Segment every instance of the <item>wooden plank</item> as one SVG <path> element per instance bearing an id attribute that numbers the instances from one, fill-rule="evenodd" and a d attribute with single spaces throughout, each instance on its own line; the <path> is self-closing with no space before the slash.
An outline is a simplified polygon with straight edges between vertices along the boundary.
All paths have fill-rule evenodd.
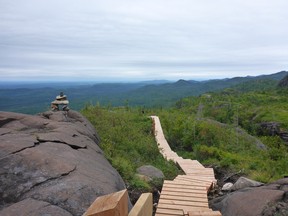
<path id="1" fill-rule="evenodd" d="M 184 189 L 197 190 L 202 190 L 206 192 L 206 187 L 204 186 L 195 186 L 185 185 L 181 185 L 169 183 L 164 183 L 163 187 L 168 188 L 180 188 Z"/>
<path id="2" fill-rule="evenodd" d="M 212 168 L 212 170 L 209 168 L 195 168 L 191 167 L 193 168 L 187 167 L 187 170 L 192 172 L 193 171 L 198 172 L 202 172 L 213 173 L 214 175 L 214 171 Z"/>
<path id="3" fill-rule="evenodd" d="M 184 214 L 183 210 L 181 209 L 168 209 L 160 208 L 158 207 L 156 211 L 156 214 L 159 213 L 167 215 L 177 215 L 181 216 L 179 215 L 183 216 Z"/>
<path id="4" fill-rule="evenodd" d="M 172 200 L 160 199 L 159 202 L 159 204 L 164 204 L 179 205 L 185 206 L 200 207 L 207 207 L 208 209 L 208 202 L 204 203 L 200 202 L 186 201 L 176 200 Z"/>
<path id="5" fill-rule="evenodd" d="M 202 168 L 206 168 L 197 160 L 185 159 L 181 159 L 177 162 L 180 163 L 183 165 L 188 164 L 190 165 L 191 164 L 195 166 L 201 167 Z"/>
<path id="6" fill-rule="evenodd" d="M 172 151 L 168 151 L 164 153 L 168 156 L 178 156 L 179 157 L 177 153 L 171 150 Z"/>
<path id="7" fill-rule="evenodd" d="M 185 179 L 197 181 L 204 182 L 210 182 L 210 183 L 216 180 L 215 179 L 214 177 L 205 177 L 197 176 L 199 177 L 191 175 L 187 175 L 185 176 L 180 176 L 179 179 Z"/>
<path id="8" fill-rule="evenodd" d="M 204 177 L 199 176 L 187 175 L 179 175 L 179 177 L 192 178 L 193 179 L 194 178 L 198 179 L 199 178 L 197 177 L 202 178 Z M 204 179 L 205 179 L 206 178 L 204 178 Z"/>
<path id="9" fill-rule="evenodd" d="M 185 189 L 198 190 L 202 190 L 206 192 L 207 192 L 207 191 L 206 187 L 201 186 L 185 185 L 169 184 L 165 184 L 165 187 L 168 188 L 180 188 Z"/>
<path id="10" fill-rule="evenodd" d="M 143 193 L 137 201 L 136 203 L 129 213 L 128 216 L 152 216 L 153 210 L 153 200 L 152 193 Z"/>
<path id="11" fill-rule="evenodd" d="M 178 183 L 178 182 L 180 183 L 192 185 L 197 186 L 201 186 L 206 187 L 206 189 L 210 187 L 212 184 L 212 182 L 205 182 L 192 180 L 186 179 L 181 179 L 175 178 L 174 181 Z"/>
<path id="12" fill-rule="evenodd" d="M 160 213 L 156 213 L 155 216 L 171 216 L 171 214 Z M 173 214 L 172 213 L 172 215 L 173 215 Z"/>
<path id="13" fill-rule="evenodd" d="M 180 167 L 184 167 L 188 169 L 190 168 L 191 169 L 195 168 L 198 169 L 205 169 L 205 167 L 204 167 L 192 162 L 189 163 L 185 162 L 186 163 L 179 162 L 179 158 L 177 162 Z"/>
<path id="14" fill-rule="evenodd" d="M 193 197 L 181 196 L 177 196 L 171 195 L 161 194 L 160 199 L 164 199 L 168 200 L 166 199 L 175 200 L 187 201 L 200 202 L 209 204 L 208 203 L 208 198 L 206 197 Z"/>
<path id="15" fill-rule="evenodd" d="M 126 189 L 121 191 L 102 196 L 97 198 L 83 215 L 84 216 L 101 216 L 122 215 L 128 215 L 128 194 Z"/>
<path id="16" fill-rule="evenodd" d="M 205 187 L 209 186 L 214 182 L 210 181 L 208 182 L 199 180 L 199 181 L 192 179 L 177 178 L 173 181 L 186 182 L 187 184 L 191 184 L 192 185 Z"/>
<path id="17" fill-rule="evenodd" d="M 205 193 L 189 193 L 185 192 L 171 191 L 162 191 L 161 194 L 162 195 L 180 196 L 186 197 L 197 198 L 201 198 L 205 199 L 203 198 L 207 199 L 207 194 Z"/>
<path id="18" fill-rule="evenodd" d="M 193 181 L 195 182 L 208 183 L 206 182 L 210 183 L 213 181 L 209 178 L 210 179 L 206 178 L 203 178 L 199 176 L 198 177 L 198 178 L 194 176 L 186 175 L 184 176 L 178 176 L 173 180 L 188 180 L 193 182 Z"/>
<path id="19" fill-rule="evenodd" d="M 222 216 L 221 212 L 217 211 L 191 211 L 187 213 L 189 214 L 187 215 L 192 216 Z"/>
<path id="20" fill-rule="evenodd" d="M 206 168 L 204 169 L 198 169 L 192 168 L 189 168 L 185 169 L 185 172 L 192 173 L 197 173 L 210 174 L 214 176 L 214 171 Z"/>
<path id="21" fill-rule="evenodd" d="M 177 179 L 173 181 L 178 181 L 187 182 L 187 184 L 189 184 L 197 186 L 205 186 L 207 191 L 207 192 L 213 187 L 215 183 L 212 181 L 207 182 L 205 181 L 206 182 L 201 182 L 201 179 L 200 181 L 184 178 L 175 178 Z"/>
<path id="22" fill-rule="evenodd" d="M 155 213 L 155 216 L 179 216 L 174 214 L 158 213 Z M 184 216 L 184 214 L 180 215 L 182 216 L 183 215 Z"/>
<path id="23" fill-rule="evenodd" d="M 204 178 L 214 178 L 214 174 L 213 174 L 206 172 L 201 172 L 191 171 L 183 170 L 184 173 L 189 176 L 193 176 L 197 177 L 198 176 Z"/>
<path id="24" fill-rule="evenodd" d="M 208 185 L 212 185 L 210 184 L 198 182 L 180 181 L 182 180 L 173 180 L 179 185 L 186 185 L 199 187 L 203 187 L 207 189 Z"/>
<path id="25" fill-rule="evenodd" d="M 164 186 L 163 185 L 162 191 L 173 191 L 177 192 L 192 193 L 199 194 L 203 194 L 207 195 L 207 191 L 205 190 L 193 190 L 189 189 L 177 188 L 172 188 Z"/>
<path id="26" fill-rule="evenodd" d="M 203 187 L 205 188 L 206 187 L 206 183 L 200 182 L 183 181 L 175 179 L 176 180 L 170 181 L 166 180 L 165 183 L 166 184 L 172 184 L 181 185 L 188 186 L 186 185 L 190 186 L 194 186 Z"/>
<path id="27" fill-rule="evenodd" d="M 174 205 L 162 203 L 159 203 L 158 206 L 159 208 L 174 209 L 183 209 L 184 214 L 187 214 L 189 210 L 190 212 L 194 211 L 208 211 L 210 210 L 206 207 L 197 207 L 182 205 Z"/>
<path id="28" fill-rule="evenodd" d="M 202 170 L 195 170 L 189 169 L 187 170 L 182 170 L 184 171 L 186 175 L 191 176 L 192 176 L 196 174 L 197 174 L 197 176 L 200 174 L 206 174 L 206 175 L 208 174 L 212 176 L 213 178 L 215 177 L 214 173 L 210 172 L 212 171 L 204 170 L 200 171 Z M 201 175 L 200 177 L 202 177 Z"/>

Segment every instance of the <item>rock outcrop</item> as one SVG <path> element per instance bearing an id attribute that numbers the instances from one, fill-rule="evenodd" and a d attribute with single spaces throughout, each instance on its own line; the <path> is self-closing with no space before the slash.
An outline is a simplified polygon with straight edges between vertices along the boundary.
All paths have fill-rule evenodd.
<path id="1" fill-rule="evenodd" d="M 286 75 L 283 79 L 279 81 L 278 86 L 283 88 L 287 88 L 288 86 L 288 75 Z"/>
<path id="2" fill-rule="evenodd" d="M 288 144 L 288 133 L 285 128 L 281 128 L 281 124 L 277 122 L 263 122 L 259 124 L 260 126 L 258 133 L 263 136 L 273 136 L 278 135 L 282 140 Z"/>
<path id="3" fill-rule="evenodd" d="M 153 179 L 159 179 L 163 180 L 164 179 L 164 175 L 162 171 L 151 165 L 146 165 L 142 166 L 137 169 L 137 173 L 141 175 L 143 175 L 152 180 Z"/>
<path id="4" fill-rule="evenodd" d="M 35 116 L 5 112 L 0 112 L 0 215 L 41 215 L 44 213 L 51 215 L 82 215 L 96 198 L 96 197 L 124 189 L 125 185 L 121 177 L 105 158 L 102 151 L 97 144 L 99 143 L 99 138 L 93 126 L 80 114 L 74 111 L 65 112 L 60 111 L 58 112 L 46 112 Z"/>
<path id="5" fill-rule="evenodd" d="M 257 187 L 254 185 L 262 185 L 258 183 L 253 184 L 255 187 L 244 187 L 246 188 L 238 187 L 239 188 L 243 188 L 230 193 L 229 193 L 212 200 L 210 204 L 213 210 L 220 210 L 223 216 L 235 216 L 233 215 L 242 216 L 269 216 L 276 215 L 283 216 L 288 215 L 288 177 L 269 184 Z M 244 181 L 242 180 L 240 183 Z M 243 186 L 243 184 L 240 185 Z"/>
<path id="6" fill-rule="evenodd" d="M 249 187 L 258 187 L 263 185 L 263 183 L 249 179 L 244 177 L 240 177 L 236 182 L 230 189 L 232 191 L 234 191 Z"/>

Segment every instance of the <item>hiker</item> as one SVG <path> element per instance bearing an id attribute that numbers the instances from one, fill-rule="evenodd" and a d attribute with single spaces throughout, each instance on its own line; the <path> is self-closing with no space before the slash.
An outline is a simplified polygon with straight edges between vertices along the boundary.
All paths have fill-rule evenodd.
<path id="1" fill-rule="evenodd" d="M 65 111 L 69 111 L 69 106 L 68 108 L 69 101 L 67 100 L 67 96 L 63 94 L 65 93 L 61 92 L 60 91 L 60 95 L 56 96 L 56 100 L 52 101 L 51 103 L 51 107 L 52 111 L 59 111 L 59 105 L 63 106 L 62 107 L 62 110 Z"/>

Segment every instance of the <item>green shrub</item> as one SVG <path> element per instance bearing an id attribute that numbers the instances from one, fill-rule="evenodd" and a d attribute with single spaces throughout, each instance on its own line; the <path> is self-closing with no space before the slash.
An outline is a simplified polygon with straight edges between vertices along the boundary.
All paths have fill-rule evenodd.
<path id="1" fill-rule="evenodd" d="M 112 160 L 112 166 L 119 172 L 121 176 L 125 177 L 126 180 L 128 180 L 132 178 L 134 174 L 134 169 L 132 165 L 129 160 L 123 157 L 117 156 L 115 156 Z"/>
<path id="2" fill-rule="evenodd" d="M 132 179 L 129 182 L 129 186 L 132 188 L 134 188 L 138 190 L 145 191 L 151 191 L 151 188 L 150 184 L 136 176 L 135 174 Z"/>
<path id="3" fill-rule="evenodd" d="M 136 108 L 131 108 L 127 109 L 127 107 L 120 108 L 102 107 L 98 105 L 96 106 L 87 105 L 82 111 L 82 112 L 94 126 L 101 139 L 100 146 L 106 157 L 112 165 L 120 174 L 128 186 L 131 187 L 143 190 L 150 190 L 154 183 L 148 184 L 142 180 L 135 177 L 136 169 L 143 165 L 151 165 L 156 167 L 162 171 L 167 179 L 173 179 L 178 175 L 179 171 L 177 167 L 174 163 L 166 161 L 159 152 L 152 129 L 152 121 L 148 116 L 144 115 Z"/>

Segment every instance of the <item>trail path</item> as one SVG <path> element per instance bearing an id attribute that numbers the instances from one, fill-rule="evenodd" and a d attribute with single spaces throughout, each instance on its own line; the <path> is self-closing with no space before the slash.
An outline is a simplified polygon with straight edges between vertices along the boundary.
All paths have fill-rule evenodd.
<path id="1" fill-rule="evenodd" d="M 214 172 L 213 168 L 206 168 L 196 160 L 184 159 L 178 156 L 176 152 L 172 151 L 167 141 L 164 136 L 160 121 L 157 116 L 152 116 L 155 138 L 160 152 L 165 159 L 174 161 L 183 170 L 186 175 L 179 175 L 172 181 L 165 180 L 162 189 L 160 197 L 155 216 L 181 216 L 185 215 L 190 216 L 221 216 L 220 211 L 213 211 L 209 207 L 207 194 L 217 181 L 214 176 Z"/>

